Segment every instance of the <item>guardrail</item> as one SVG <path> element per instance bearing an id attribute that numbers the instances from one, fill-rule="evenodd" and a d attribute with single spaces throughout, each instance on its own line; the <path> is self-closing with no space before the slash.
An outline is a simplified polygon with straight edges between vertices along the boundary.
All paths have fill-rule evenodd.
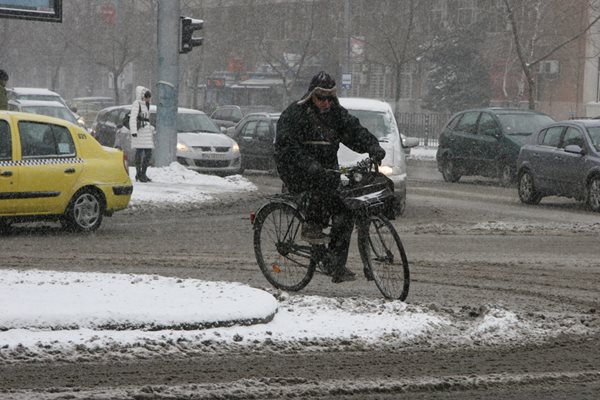
<path id="1" fill-rule="evenodd" d="M 430 147 L 437 147 L 438 139 L 440 133 L 450 117 L 452 115 L 448 113 L 399 113 L 396 117 L 400 133 L 408 137 L 414 137 L 419 138 L 420 144 L 421 146 Z"/>

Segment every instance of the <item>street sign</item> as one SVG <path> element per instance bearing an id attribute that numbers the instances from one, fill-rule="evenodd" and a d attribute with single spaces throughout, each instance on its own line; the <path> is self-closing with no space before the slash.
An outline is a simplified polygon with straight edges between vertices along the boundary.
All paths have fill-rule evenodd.
<path id="1" fill-rule="evenodd" d="M 344 73 L 343 75 L 342 73 L 342 88 L 345 89 L 351 89 L 352 85 L 352 74 L 348 73 Z"/>
<path id="2" fill-rule="evenodd" d="M 104 23 L 110 25 L 114 25 L 115 22 L 116 10 L 115 6 L 113 4 L 109 3 L 110 4 L 103 4 L 101 7 L 101 17 Z"/>

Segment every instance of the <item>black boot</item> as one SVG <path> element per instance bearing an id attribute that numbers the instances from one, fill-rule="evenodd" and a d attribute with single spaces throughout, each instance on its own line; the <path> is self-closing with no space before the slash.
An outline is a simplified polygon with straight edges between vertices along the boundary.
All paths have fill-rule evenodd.
<path id="1" fill-rule="evenodd" d="M 152 180 L 146 175 L 147 165 L 145 165 L 142 167 L 141 174 L 141 180 L 144 182 L 152 182 Z"/>
<path id="2" fill-rule="evenodd" d="M 139 167 L 136 163 L 136 171 L 135 180 L 138 181 L 144 181 L 140 178 L 142 178 L 142 174 L 140 166 Z"/>
<path id="3" fill-rule="evenodd" d="M 340 267 L 338 267 L 338 268 L 333 274 L 332 278 L 332 282 L 335 283 L 347 282 L 356 280 L 356 276 L 354 272 L 350 271 L 349 269 L 344 266 Z"/>

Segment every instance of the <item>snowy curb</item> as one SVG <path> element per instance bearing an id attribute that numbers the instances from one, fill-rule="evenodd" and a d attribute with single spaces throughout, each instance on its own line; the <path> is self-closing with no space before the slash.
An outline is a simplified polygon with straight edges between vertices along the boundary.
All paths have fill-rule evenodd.
<path id="1" fill-rule="evenodd" d="M 63 272 L 31 270 L 26 271 L 0 270 L 0 332 L 12 329 L 69 330 L 77 329 L 112 330 L 140 329 L 145 330 L 191 330 L 238 325 L 247 325 L 270 322 L 277 311 L 278 301 L 267 292 L 237 283 L 211 282 L 189 279 L 168 278 L 150 275 L 139 275 Z"/>

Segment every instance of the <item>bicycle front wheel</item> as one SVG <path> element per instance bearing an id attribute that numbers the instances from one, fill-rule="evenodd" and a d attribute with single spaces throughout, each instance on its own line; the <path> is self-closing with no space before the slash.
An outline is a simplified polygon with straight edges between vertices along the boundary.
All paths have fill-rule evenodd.
<path id="1" fill-rule="evenodd" d="M 305 287 L 311 280 L 315 271 L 316 265 L 311 259 L 311 246 L 303 243 L 299 240 L 302 221 L 301 216 L 297 209 L 290 204 L 273 202 L 263 207 L 256 216 L 254 223 L 254 249 L 257 262 L 264 276 L 276 288 L 289 291 L 298 291 Z"/>
<path id="2" fill-rule="evenodd" d="M 365 268 L 369 270 L 379 290 L 387 299 L 398 300 L 405 300 L 408 295 L 410 280 L 408 260 L 403 245 L 397 232 L 389 220 L 381 215 L 370 216 L 359 226 L 358 235 L 358 247 Z"/>

